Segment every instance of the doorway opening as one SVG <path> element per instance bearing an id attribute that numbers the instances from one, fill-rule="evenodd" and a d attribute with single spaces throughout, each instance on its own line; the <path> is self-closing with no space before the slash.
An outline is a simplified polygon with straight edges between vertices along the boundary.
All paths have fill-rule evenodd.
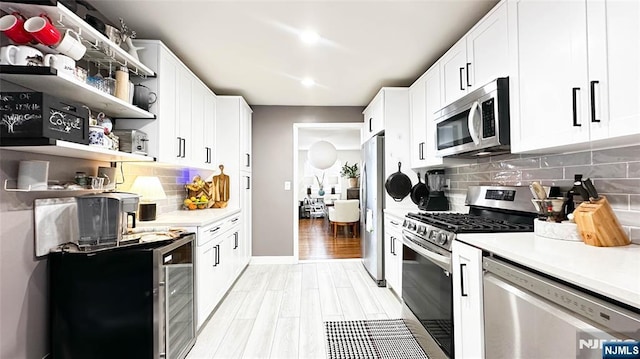
<path id="1" fill-rule="evenodd" d="M 293 128 L 293 175 L 293 198 L 294 212 L 293 244 L 295 261 L 361 258 L 360 233 L 353 226 L 343 225 L 333 226 L 328 213 L 333 211 L 331 219 L 335 219 L 334 205 L 336 201 L 347 199 L 347 192 L 351 199 L 359 189 L 350 186 L 349 179 L 340 176 L 341 167 L 345 164 L 352 165 L 357 162 L 361 166 L 361 149 L 360 144 L 362 123 L 294 123 Z M 337 158 L 332 167 L 322 170 L 312 167 L 307 158 L 309 148 L 319 141 L 327 141 L 336 148 Z"/>

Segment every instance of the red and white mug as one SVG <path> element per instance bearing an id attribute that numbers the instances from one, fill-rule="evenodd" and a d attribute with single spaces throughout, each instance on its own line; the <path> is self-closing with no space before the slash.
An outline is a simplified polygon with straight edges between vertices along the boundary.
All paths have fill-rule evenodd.
<path id="1" fill-rule="evenodd" d="M 16 44 L 20 45 L 30 43 L 33 39 L 30 33 L 25 30 L 24 27 L 25 20 L 23 16 L 17 12 L 3 16 L 0 19 L 0 31 L 4 32 L 7 37 Z"/>
<path id="2" fill-rule="evenodd" d="M 52 23 L 46 14 L 42 14 L 42 15 L 29 18 L 24 23 L 24 29 L 35 39 L 39 42 L 47 46 L 53 46 L 59 43 L 62 37 L 59 31 Z"/>

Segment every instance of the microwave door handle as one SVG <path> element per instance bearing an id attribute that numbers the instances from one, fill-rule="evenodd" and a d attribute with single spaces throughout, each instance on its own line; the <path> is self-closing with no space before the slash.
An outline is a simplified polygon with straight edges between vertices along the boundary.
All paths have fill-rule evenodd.
<path id="1" fill-rule="evenodd" d="M 476 130 L 480 127 L 481 113 L 479 117 L 476 117 L 476 113 L 479 109 L 478 101 L 475 101 L 472 106 L 468 115 L 468 127 L 470 135 L 473 141 L 476 145 L 480 145 L 480 139 Z M 476 124 L 478 125 L 476 128 Z"/>

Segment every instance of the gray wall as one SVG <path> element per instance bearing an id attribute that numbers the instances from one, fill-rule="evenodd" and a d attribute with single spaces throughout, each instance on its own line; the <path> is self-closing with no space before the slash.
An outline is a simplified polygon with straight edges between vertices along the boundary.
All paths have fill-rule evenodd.
<path id="1" fill-rule="evenodd" d="M 543 185 L 558 186 L 564 193 L 572 187 L 574 174 L 582 174 L 585 178 L 591 178 L 599 193 L 606 196 L 620 222 L 629 235 L 631 240 L 640 244 L 640 146 L 625 147 L 563 154 L 535 156 L 529 155 L 502 155 L 476 161 L 464 166 L 446 169 L 446 175 L 451 181 L 451 188 L 448 192 L 453 210 L 466 212 L 467 208 L 463 205 L 467 186 L 482 184 L 529 185 L 532 181 L 540 181 Z"/>
<path id="2" fill-rule="evenodd" d="M 35 259 L 33 203 L 36 198 L 66 197 L 83 194 L 85 192 L 7 192 L 0 188 L 0 359 L 41 359 L 49 352 L 48 329 L 49 314 L 47 301 L 49 284 L 47 278 L 47 259 Z M 42 160 L 49 161 L 49 180 L 72 180 L 76 171 L 83 171 L 90 175 L 97 175 L 97 166 L 109 166 L 110 163 L 25 153 L 0 149 L 0 183 L 4 184 L 4 179 L 17 179 L 19 160 Z M 158 202 L 158 212 L 163 213 L 178 210 L 184 197 L 184 184 L 191 181 L 194 174 L 199 173 L 205 178 L 214 172 L 124 164 L 125 183 L 117 188 L 126 191 L 137 175 L 153 175 L 159 177 L 168 198 Z M 118 170 L 118 181 L 122 180 Z"/>
<path id="3" fill-rule="evenodd" d="M 253 213 L 253 243 L 252 250 L 254 256 L 293 256 L 293 227 L 294 209 L 292 204 L 294 191 L 284 191 L 284 181 L 293 181 L 293 123 L 326 123 L 363 122 L 362 107 L 251 106 L 254 110 L 252 123 L 253 183 L 252 197 Z"/>

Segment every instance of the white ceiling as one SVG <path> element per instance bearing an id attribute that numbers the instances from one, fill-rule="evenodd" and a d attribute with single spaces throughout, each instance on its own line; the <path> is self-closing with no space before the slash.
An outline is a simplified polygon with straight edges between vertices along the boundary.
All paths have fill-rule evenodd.
<path id="1" fill-rule="evenodd" d="M 360 150 L 361 147 L 360 142 L 361 137 L 359 129 L 339 128 L 300 128 L 298 131 L 298 150 L 308 150 L 313 143 L 323 140 L 331 143 L 335 146 L 337 150 Z"/>
<path id="2" fill-rule="evenodd" d="M 365 106 L 382 86 L 408 86 L 416 79 L 498 1 L 492 0 L 341 1 L 337 0 L 310 1 L 302 0 L 270 1 L 171 0 L 88 0 L 117 25 L 119 16 L 142 38 L 160 39 L 179 56 L 191 70 L 218 94 L 243 95 L 250 105 Z M 321 37 L 321 41 L 312 47 L 299 40 L 298 34 L 305 29 L 314 29 Z M 312 77 L 318 85 L 306 89 L 299 83 L 303 77 Z"/>

